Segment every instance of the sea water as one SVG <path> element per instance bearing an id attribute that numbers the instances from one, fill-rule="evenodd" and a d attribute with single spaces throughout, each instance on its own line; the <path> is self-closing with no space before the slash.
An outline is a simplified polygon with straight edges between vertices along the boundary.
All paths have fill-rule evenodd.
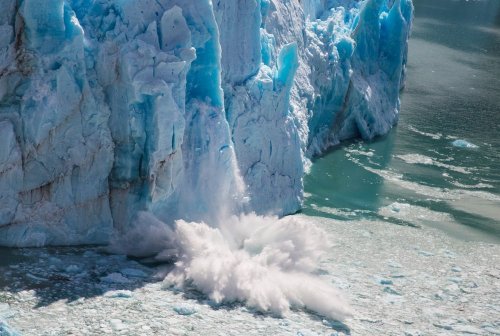
<path id="1" fill-rule="evenodd" d="M 496 0 L 475 1 L 457 0 L 415 0 L 415 18 L 412 37 L 410 41 L 406 87 L 401 98 L 402 103 L 399 124 L 391 133 L 370 143 L 357 141 L 342 144 L 327 155 L 316 160 L 305 179 L 306 197 L 304 213 L 347 220 L 363 218 L 383 219 L 388 222 L 418 227 L 425 225 L 441 229 L 457 238 L 495 242 L 500 241 L 500 2 Z"/>

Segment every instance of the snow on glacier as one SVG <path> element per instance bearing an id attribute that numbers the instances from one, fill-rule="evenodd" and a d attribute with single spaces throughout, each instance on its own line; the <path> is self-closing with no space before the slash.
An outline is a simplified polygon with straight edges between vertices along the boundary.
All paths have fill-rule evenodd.
<path id="1" fill-rule="evenodd" d="M 398 119 L 400 89 L 404 83 L 407 46 L 413 11 L 411 0 L 297 0 L 289 1 L 267 0 L 139 0 L 4 0 L 0 6 L 0 132 L 4 140 L 0 145 L 0 245 L 27 246 L 93 244 L 110 244 L 114 251 L 143 256 L 160 252 L 159 258 L 176 257 L 187 265 L 198 264 L 197 243 L 209 244 L 213 237 L 222 240 L 209 260 L 216 260 L 222 248 L 237 236 L 239 228 L 225 229 L 237 213 L 285 215 L 300 210 L 303 194 L 302 178 L 310 158 L 342 140 L 358 136 L 368 139 L 387 132 Z M 207 284 L 185 268 L 177 268 L 177 282 L 192 281 L 215 298 L 234 300 L 246 299 L 259 308 L 283 311 L 291 305 L 305 306 L 330 316 L 344 316 L 342 305 L 324 306 L 299 283 L 285 285 L 281 297 L 268 285 L 294 271 L 308 279 L 311 268 L 289 268 L 285 265 L 261 264 L 277 273 L 272 279 L 255 278 L 269 290 L 257 299 L 230 281 L 223 290 L 213 289 L 222 283 Z M 256 266 L 269 255 L 250 252 L 238 245 L 227 250 L 227 258 L 238 260 L 233 268 L 221 269 L 217 276 L 227 271 L 237 285 L 240 270 L 249 264 Z M 255 215 L 246 225 L 258 227 L 273 220 Z M 302 228 L 307 233 L 294 231 L 297 237 L 287 237 L 292 244 L 316 229 Z M 286 253 L 286 246 L 276 246 L 275 254 Z M 253 232 L 241 239 L 252 240 Z"/>

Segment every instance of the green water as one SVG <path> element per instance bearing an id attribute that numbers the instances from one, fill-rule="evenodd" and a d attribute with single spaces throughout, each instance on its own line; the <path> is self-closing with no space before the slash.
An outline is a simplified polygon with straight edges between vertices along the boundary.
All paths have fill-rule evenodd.
<path id="1" fill-rule="evenodd" d="M 414 0 L 415 18 L 409 53 L 407 84 L 401 99 L 402 105 L 399 124 L 391 133 L 370 143 L 356 142 L 343 144 L 315 162 L 305 180 L 306 200 L 304 212 L 310 215 L 324 216 L 348 220 L 364 218 L 381 219 L 395 224 L 436 227 L 460 239 L 500 242 L 500 1 L 496 0 Z M 463 139 L 478 146 L 477 148 L 459 148 L 452 145 L 455 139 Z"/>

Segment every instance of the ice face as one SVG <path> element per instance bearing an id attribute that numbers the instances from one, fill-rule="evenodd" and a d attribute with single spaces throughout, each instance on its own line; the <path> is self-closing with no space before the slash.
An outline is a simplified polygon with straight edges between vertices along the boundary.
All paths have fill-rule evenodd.
<path id="1" fill-rule="evenodd" d="M 300 1 L 254 0 L 234 1 L 184 0 L 98 1 L 76 0 L 3 0 L 0 6 L 0 244 L 14 246 L 101 244 L 108 243 L 113 232 L 131 232 L 141 213 L 148 212 L 167 224 L 179 219 L 214 223 L 221 212 L 228 214 L 246 210 L 281 215 L 297 212 L 302 202 L 302 177 L 309 158 L 344 139 L 359 136 L 368 139 L 387 132 L 396 121 L 399 108 L 399 91 L 403 84 L 407 45 L 413 8 L 410 0 L 304 0 Z"/>

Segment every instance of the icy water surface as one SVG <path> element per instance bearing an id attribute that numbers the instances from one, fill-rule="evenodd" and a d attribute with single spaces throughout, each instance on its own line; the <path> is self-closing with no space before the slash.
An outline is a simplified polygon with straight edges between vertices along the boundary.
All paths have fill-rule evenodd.
<path id="1" fill-rule="evenodd" d="M 500 241 L 500 1 L 414 0 L 416 16 L 410 46 L 407 85 L 402 97 L 402 105 L 399 125 L 391 134 L 368 144 L 360 142 L 345 144 L 316 161 L 305 181 L 307 196 L 305 214 L 330 217 L 340 219 L 377 218 L 399 224 L 418 226 L 426 225 L 441 229 L 458 238 L 469 240 Z"/>

